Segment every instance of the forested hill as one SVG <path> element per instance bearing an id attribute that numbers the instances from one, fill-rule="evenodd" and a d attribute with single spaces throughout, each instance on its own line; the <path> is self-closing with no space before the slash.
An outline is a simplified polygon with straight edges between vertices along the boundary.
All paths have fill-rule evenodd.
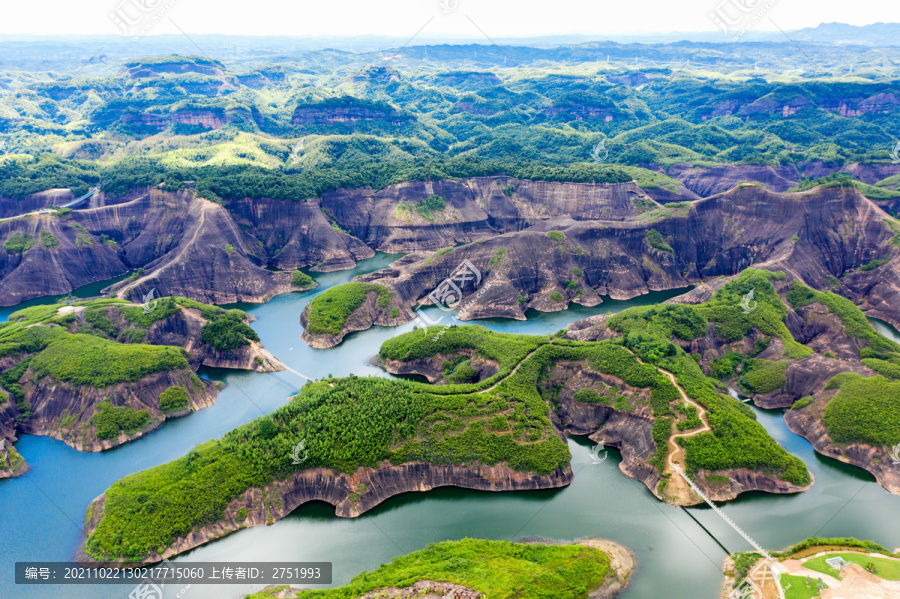
<path id="1" fill-rule="evenodd" d="M 738 179 L 765 180 L 779 191 L 841 169 L 890 196 L 900 171 L 894 148 L 900 93 L 891 64 L 900 60 L 900 51 L 888 46 L 875 50 L 810 43 L 806 49 L 820 68 L 795 58 L 796 49 L 787 44 L 629 44 L 594 42 L 553 48 L 470 46 L 416 46 L 407 48 L 389 65 L 376 54 L 322 50 L 271 60 L 162 55 L 89 64 L 75 77 L 35 70 L 0 71 L 0 198 L 22 198 L 47 189 L 68 188 L 77 194 L 100 182 L 109 193 L 122 194 L 135 186 L 164 183 L 170 189 L 195 180 L 198 194 L 213 200 L 252 197 L 303 199 L 339 187 L 383 186 L 406 180 L 505 174 L 529 179 L 609 182 L 627 178 L 661 187 L 691 184 L 691 170 L 739 166 Z"/>

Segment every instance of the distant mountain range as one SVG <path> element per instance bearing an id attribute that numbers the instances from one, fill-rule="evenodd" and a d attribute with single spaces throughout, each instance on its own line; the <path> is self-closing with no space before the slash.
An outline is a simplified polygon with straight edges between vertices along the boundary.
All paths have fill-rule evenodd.
<path id="1" fill-rule="evenodd" d="M 404 37 L 382 36 L 275 36 L 195 35 L 191 37 L 202 46 L 231 47 L 237 51 L 245 50 L 249 47 L 258 52 L 263 51 L 278 53 L 311 51 L 332 48 L 354 52 L 369 52 L 404 46 L 410 41 Z M 0 35 L 0 45 L 25 49 L 33 45 L 41 46 L 51 43 L 65 47 L 69 45 L 93 44 L 117 55 L 143 56 L 171 52 L 181 44 L 187 53 L 196 49 L 183 35 L 147 35 L 139 46 L 133 43 L 130 38 L 116 35 L 59 36 L 52 37 L 29 35 Z M 727 37 L 710 22 L 710 30 L 695 32 L 643 32 L 554 35 L 527 37 L 493 38 L 497 44 L 546 48 L 605 41 L 625 43 L 669 43 L 681 41 L 716 43 L 728 41 Z M 842 23 L 823 23 L 815 27 L 786 31 L 793 41 L 869 45 L 900 45 L 900 23 L 878 23 L 862 26 L 856 26 Z M 410 46 L 490 44 L 485 38 L 477 36 L 436 36 L 424 34 L 416 37 Z M 740 42 L 788 42 L 780 32 L 749 30 L 740 37 Z"/>
<path id="2" fill-rule="evenodd" d="M 824 23 L 812 28 L 806 28 L 789 33 L 794 41 L 805 41 L 829 43 L 872 45 L 900 45 L 900 23 L 878 23 L 862 26 L 857 26 L 840 23 Z"/>

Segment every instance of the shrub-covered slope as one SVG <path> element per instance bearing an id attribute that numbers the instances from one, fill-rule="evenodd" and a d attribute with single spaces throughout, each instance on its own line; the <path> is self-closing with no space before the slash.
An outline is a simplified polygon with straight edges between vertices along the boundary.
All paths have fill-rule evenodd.
<path id="1" fill-rule="evenodd" d="M 237 310 L 228 311 L 182 298 L 159 298 L 142 307 L 121 300 L 105 299 L 34 306 L 14 313 L 0 327 L 0 439 L 15 440 L 16 431 L 53 436 L 87 452 L 115 446 L 156 427 L 169 417 L 180 416 L 214 403 L 217 391 L 214 385 L 197 377 L 192 370 L 201 364 L 270 371 L 284 367 L 258 344 L 256 333 L 246 324 L 250 317 Z"/>

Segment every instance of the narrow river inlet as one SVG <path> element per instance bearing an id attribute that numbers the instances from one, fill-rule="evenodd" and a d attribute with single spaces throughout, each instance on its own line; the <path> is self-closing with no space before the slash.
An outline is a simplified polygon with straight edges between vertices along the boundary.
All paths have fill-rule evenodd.
<path id="1" fill-rule="evenodd" d="M 449 488 L 397 496 L 355 519 L 336 518 L 332 506 L 322 503 L 306 504 L 276 524 L 243 530 L 193 550 L 172 561 L 331 561 L 334 586 L 345 584 L 355 575 L 433 542 L 471 537 L 497 539 L 574 539 L 587 536 L 605 538 L 623 544 L 634 553 L 638 564 L 623 599 L 718 599 L 722 584 L 722 563 L 727 551 L 745 551 L 751 548 L 711 510 L 704 507 L 684 509 L 661 503 L 640 483 L 619 472 L 620 455 L 610 448 L 608 459 L 596 464 L 591 458 L 592 443 L 585 438 L 569 438 L 574 479 L 570 486 L 556 490 L 492 493 Z M 203 368 L 199 374 L 226 384 L 214 406 L 172 421 L 140 439 L 101 453 L 82 453 L 52 438 L 22 434 L 15 447 L 32 467 L 26 476 L 0 482 L 0 597 L 125 598 L 131 589 L 126 585 L 74 585 L 49 591 L 41 586 L 13 586 L 16 561 L 72 561 L 81 539 L 86 506 L 120 477 L 178 458 L 195 446 L 279 407 L 306 382 L 292 371 L 266 374 Z M 780 410 L 754 409 L 759 421 L 786 450 L 804 460 L 816 479 L 810 491 L 781 496 L 755 492 L 723 505 L 723 510 L 765 548 L 779 549 L 812 536 L 868 538 L 889 548 L 900 547 L 900 501 L 882 488 L 865 471 L 816 454 L 809 443 L 787 429 Z M 384 340 L 411 330 L 413 323 L 394 328 L 377 327 L 350 335 L 336 348 L 315 351 L 300 340 L 299 314 L 312 297 L 357 275 L 384 267 L 399 256 L 380 254 L 351 270 L 315 275 L 321 287 L 310 292 L 281 295 L 266 304 L 237 306 L 258 318 L 252 324 L 266 348 L 293 369 L 307 376 L 391 376 L 369 363 Z M 653 293 L 626 301 L 607 300 L 593 308 L 575 307 L 556 313 L 529 312 L 527 321 L 492 319 L 472 322 L 497 331 L 530 334 L 550 334 L 584 317 L 659 302 L 683 293 L 684 289 Z M 178 596 L 189 599 L 242 597 L 259 586 L 195 585 Z M 895 330 L 876 322 L 879 331 L 900 341 Z M 176 597 L 181 588 L 165 588 L 166 597 Z M 19 306 L 1 311 L 4 319 Z"/>

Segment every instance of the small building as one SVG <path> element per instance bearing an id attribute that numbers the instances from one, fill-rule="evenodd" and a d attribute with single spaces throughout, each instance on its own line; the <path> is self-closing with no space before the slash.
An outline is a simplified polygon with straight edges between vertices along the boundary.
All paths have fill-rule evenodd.
<path id="1" fill-rule="evenodd" d="M 186 190 L 193 190 L 195 187 L 195 181 L 184 181 L 183 183 L 185 191 Z"/>
<path id="2" fill-rule="evenodd" d="M 835 556 L 825 560 L 827 564 L 838 571 L 842 571 L 844 567 L 849 563 L 840 556 Z"/>

